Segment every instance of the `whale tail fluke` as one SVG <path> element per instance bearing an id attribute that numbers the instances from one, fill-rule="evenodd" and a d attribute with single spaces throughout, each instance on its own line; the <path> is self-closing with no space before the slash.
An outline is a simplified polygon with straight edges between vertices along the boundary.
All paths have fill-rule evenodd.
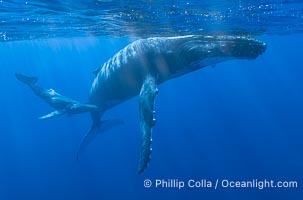
<path id="1" fill-rule="evenodd" d="M 22 74 L 16 73 L 15 74 L 16 78 L 20 81 L 30 86 L 31 85 L 33 85 L 37 83 L 38 79 L 37 77 L 30 77 Z"/>
<path id="2" fill-rule="evenodd" d="M 121 120 L 117 119 L 113 119 L 111 120 L 106 120 L 95 122 L 93 124 L 91 128 L 87 134 L 85 135 L 80 144 L 80 146 L 77 152 L 76 159 L 79 160 L 80 155 L 84 152 L 86 148 L 98 134 L 103 133 L 109 130 L 115 126 L 124 124 L 125 123 Z"/>

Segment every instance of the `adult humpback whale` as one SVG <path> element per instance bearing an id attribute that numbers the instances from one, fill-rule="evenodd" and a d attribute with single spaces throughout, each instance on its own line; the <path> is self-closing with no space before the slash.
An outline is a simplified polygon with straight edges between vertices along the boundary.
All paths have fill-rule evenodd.
<path id="1" fill-rule="evenodd" d="M 98 111 L 92 111 L 91 114 L 93 122 L 92 127 L 81 143 L 80 149 L 86 145 L 91 137 L 96 134 L 95 128 L 108 124 L 108 121 L 100 121 L 101 118 L 105 111 L 121 103 L 134 96 L 139 95 L 140 128 L 142 137 L 141 152 L 138 172 L 142 173 L 149 163 L 152 149 L 151 148 L 152 138 L 151 134 L 155 121 L 154 117 L 155 113 L 154 108 L 154 103 L 157 92 L 157 85 L 166 81 L 209 65 L 213 65 L 227 60 L 236 59 L 255 59 L 266 50 L 266 44 L 255 39 L 247 37 L 237 36 L 201 36 L 189 35 L 191 36 L 169 37 L 158 37 L 138 40 L 130 44 L 116 54 L 95 71 L 96 76 L 93 82 L 91 89 L 90 104 L 98 106 Z"/>
<path id="2" fill-rule="evenodd" d="M 38 80 L 38 78 L 36 77 L 31 77 L 16 73 L 15 75 L 18 80 L 24 83 L 30 87 L 36 95 L 43 99 L 45 101 L 51 106 L 56 109 L 56 110 L 48 114 L 41 117 L 39 118 L 42 119 L 50 118 L 62 115 L 66 113 L 69 114 L 75 114 L 87 112 L 98 111 L 98 110 L 97 106 L 89 104 L 84 104 L 74 100 L 66 97 L 56 92 L 55 90 L 51 89 L 45 89 L 40 87 L 35 84 Z"/>

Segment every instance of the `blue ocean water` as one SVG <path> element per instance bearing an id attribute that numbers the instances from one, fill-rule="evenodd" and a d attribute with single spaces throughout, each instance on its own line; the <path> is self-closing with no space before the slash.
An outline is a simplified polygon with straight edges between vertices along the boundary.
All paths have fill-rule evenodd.
<path id="1" fill-rule="evenodd" d="M 303 16 L 302 1 L 214 1 L 210 3 L 191 1 L 86 1 L 53 1 L 49 3 L 38 1 L 2 1 L 0 3 L 1 40 L 0 45 L 1 122 L 0 133 L 0 199 L 122 199 L 270 199 L 302 199 L 303 195 L 303 124 L 302 35 Z M 105 118 L 120 118 L 126 123 L 100 135 L 93 141 L 78 161 L 74 159 L 81 140 L 92 124 L 89 114 L 66 116 L 48 120 L 38 120 L 39 117 L 53 110 L 14 77 L 15 72 L 38 76 L 40 86 L 55 89 L 60 93 L 83 102 L 88 101 L 90 88 L 94 77 L 92 71 L 101 65 L 118 51 L 137 38 L 153 36 L 195 34 L 249 34 L 267 43 L 267 51 L 255 60 L 235 60 L 208 67 L 167 82 L 159 86 L 159 93 L 156 100 L 157 123 L 153 131 L 153 154 L 149 168 L 142 175 L 137 175 L 141 138 L 139 130 L 138 99 L 134 98 L 108 111 Z M 252 180 L 297 181 L 299 187 L 293 188 L 182 188 L 155 188 L 155 179 L 186 181 L 190 179 L 215 181 L 230 180 L 239 181 Z M 153 182 L 152 188 L 144 188 L 144 182 L 147 178 Z"/>

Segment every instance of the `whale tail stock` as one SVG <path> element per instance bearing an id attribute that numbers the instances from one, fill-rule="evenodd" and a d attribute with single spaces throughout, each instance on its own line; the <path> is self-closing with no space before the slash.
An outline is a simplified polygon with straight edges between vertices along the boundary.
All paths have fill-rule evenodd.
<path id="1" fill-rule="evenodd" d="M 38 78 L 36 77 L 30 77 L 22 74 L 16 73 L 15 72 L 15 77 L 20 81 L 26 84 L 27 85 L 31 86 L 36 84 L 38 80 Z"/>

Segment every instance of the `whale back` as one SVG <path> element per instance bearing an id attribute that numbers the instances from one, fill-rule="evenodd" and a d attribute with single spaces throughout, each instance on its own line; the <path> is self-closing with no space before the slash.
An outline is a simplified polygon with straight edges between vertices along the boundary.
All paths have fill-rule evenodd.
<path id="1" fill-rule="evenodd" d="M 188 35 L 190 36 L 166 37 L 157 37 L 137 40 L 128 45 L 117 53 L 100 67 L 96 72 L 96 76 L 91 89 L 91 103 L 100 107 L 109 108 L 116 105 L 125 100 L 139 94 L 139 92 L 145 77 L 149 74 L 157 76 L 157 83 L 160 84 L 168 80 L 182 75 L 209 65 L 213 65 L 227 60 L 236 59 L 253 59 L 264 52 L 267 46 L 264 43 L 252 38 L 240 36 L 202 36 Z"/>

